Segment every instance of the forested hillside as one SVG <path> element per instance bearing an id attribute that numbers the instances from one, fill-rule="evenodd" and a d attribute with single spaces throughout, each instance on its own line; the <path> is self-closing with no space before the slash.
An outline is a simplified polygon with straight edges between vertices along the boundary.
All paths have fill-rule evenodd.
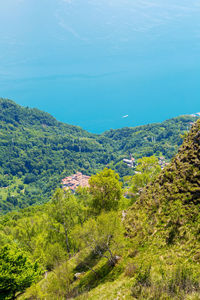
<path id="1" fill-rule="evenodd" d="M 43 203 L 49 200 L 53 190 L 60 185 L 61 180 L 64 176 L 72 174 L 77 171 L 81 171 L 87 175 L 93 174 L 102 169 L 107 165 L 113 168 L 119 173 L 121 177 L 133 174 L 133 170 L 129 168 L 123 162 L 123 158 L 128 158 L 130 151 L 136 159 L 143 156 L 160 155 L 164 155 L 167 159 L 171 159 L 177 151 L 178 147 L 182 142 L 181 135 L 190 128 L 191 124 L 196 118 L 188 116 L 184 116 L 172 119 L 159 124 L 154 124 L 116 130 L 111 130 L 100 135 L 89 133 L 79 127 L 66 124 L 59 122 L 50 115 L 37 109 L 33 109 L 22 107 L 10 100 L 4 99 L 0 99 L 0 210 L 1 214 L 18 207 L 21 208 L 37 203 Z"/>
<path id="2" fill-rule="evenodd" d="M 27 208 L 18 212 L 12 212 L 0 218 L 0 299 L 14 299 L 17 295 L 20 300 L 31 299 L 106 299 L 136 299 L 159 300 L 170 299 L 197 300 L 200 296 L 200 273 L 199 269 L 200 255 L 199 251 L 200 243 L 199 235 L 200 205 L 200 119 L 192 127 L 175 157 L 169 165 L 161 171 L 158 161 L 154 156 L 138 160 L 137 172 L 131 179 L 130 191 L 141 191 L 125 199 L 119 175 L 112 170 L 108 168 L 91 177 L 88 188 L 81 189 L 74 195 L 62 189 L 58 189 L 49 203 L 38 206 Z"/>
<path id="3" fill-rule="evenodd" d="M 35 203 L 39 203 L 47 201 L 55 187 L 59 185 L 62 177 L 76 171 L 82 171 L 87 174 L 90 174 L 101 168 L 112 159 L 112 155 L 107 153 L 111 153 L 111 148 L 109 144 L 108 138 L 90 134 L 78 127 L 69 125 L 56 121 L 53 117 L 48 114 L 35 109 L 31 109 L 22 107 L 9 100 L 0 99 L 0 124 L 1 128 L 0 145 L 0 160 L 1 182 L 1 194 L 3 201 L 1 199 L 1 210 L 5 212 L 11 209 L 15 206 L 22 207 Z"/>

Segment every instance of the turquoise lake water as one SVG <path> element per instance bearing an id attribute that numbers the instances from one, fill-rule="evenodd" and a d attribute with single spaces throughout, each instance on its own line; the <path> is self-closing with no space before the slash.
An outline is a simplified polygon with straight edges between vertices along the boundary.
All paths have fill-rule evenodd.
<path id="1" fill-rule="evenodd" d="M 160 0 L 7 0 L 0 4 L 0 96 L 12 99 L 23 106 L 37 107 L 54 115 L 58 120 L 81 126 L 89 131 L 98 133 L 111 128 L 119 128 L 125 126 L 134 126 L 154 122 L 158 122 L 179 115 L 200 112 L 200 2 L 193 0 L 170 0 L 166 1 Z"/>

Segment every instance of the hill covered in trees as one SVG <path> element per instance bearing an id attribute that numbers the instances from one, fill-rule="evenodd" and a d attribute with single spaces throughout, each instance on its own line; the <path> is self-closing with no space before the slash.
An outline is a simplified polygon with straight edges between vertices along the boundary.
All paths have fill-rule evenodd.
<path id="1" fill-rule="evenodd" d="M 158 155 L 164 155 L 169 160 L 174 156 L 182 142 L 181 134 L 188 130 L 195 118 L 188 116 L 178 117 L 158 124 L 154 124 L 108 131 L 100 135 L 89 133 L 79 127 L 66 124 L 59 122 L 49 114 L 36 109 L 32 109 L 18 105 L 10 100 L 4 99 L 0 99 L 0 126 L 1 130 L 0 135 L 0 212 L 4 213 L 19 207 L 23 208 L 36 203 L 43 203 L 49 200 L 52 193 L 60 184 L 62 178 L 75 172 L 80 171 L 87 175 L 94 174 L 106 165 L 117 171 L 121 177 L 128 175 L 133 175 L 133 170 L 127 167 L 123 162 L 123 158 L 127 158 L 131 152 L 136 159 L 145 156 Z"/>
<path id="2" fill-rule="evenodd" d="M 62 178 L 66 175 L 72 174 L 76 171 L 83 171 L 87 174 L 90 174 L 101 168 L 112 159 L 112 154 L 107 157 L 107 153 L 112 150 L 107 138 L 90 134 L 78 127 L 65 124 L 57 121 L 50 115 L 36 109 L 24 108 L 9 100 L 0 99 L 0 125 L 1 129 L 0 144 L 0 155 L 1 189 L 1 211 L 7 211 L 16 207 L 24 207 L 31 204 L 44 202 L 48 200 L 52 192 L 60 183 Z"/>
<path id="3" fill-rule="evenodd" d="M 0 295 L 7 295 L 5 299 L 11 299 L 29 287 L 23 295 L 19 295 L 19 299 L 145 299 L 176 299 L 195 300 L 200 298 L 200 273 L 199 269 L 200 257 L 199 249 L 200 245 L 199 233 L 200 215 L 200 119 L 193 126 L 172 162 L 161 171 L 154 157 L 141 159 L 137 168 L 141 171 L 133 176 L 131 190 L 138 190 L 138 174 L 142 190 L 130 199 L 124 198 L 122 187 L 118 174 L 107 168 L 90 178 L 90 188 L 80 189 L 77 194 L 73 195 L 66 191 L 58 189 L 49 203 L 38 206 L 28 208 L 19 212 L 12 212 L 0 218 L 0 254 L 1 258 L 0 267 Z M 20 271 L 22 281 L 16 276 L 11 275 L 9 265 Z M 13 280 L 7 284 L 9 276 Z M 145 179 L 152 178 L 150 183 Z M 18 259 L 20 253 L 22 260 Z"/>

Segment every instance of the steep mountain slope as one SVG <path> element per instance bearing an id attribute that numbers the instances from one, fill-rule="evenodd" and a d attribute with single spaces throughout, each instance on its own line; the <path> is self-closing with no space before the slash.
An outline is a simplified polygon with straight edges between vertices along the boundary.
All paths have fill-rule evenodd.
<path id="1" fill-rule="evenodd" d="M 138 228 L 141 220 L 137 219 L 135 214 L 138 208 L 142 207 L 145 216 L 148 233 L 145 233 L 146 238 L 151 237 L 151 234 L 158 235 L 167 243 L 170 244 L 174 243 L 176 240 L 191 239 L 191 234 L 188 238 L 189 231 L 195 239 L 199 236 L 200 215 L 199 211 L 200 205 L 200 119 L 193 126 L 190 133 L 185 140 L 178 153 L 169 166 L 164 169 L 162 173 L 158 177 L 153 184 L 149 185 L 143 193 L 138 201 L 129 212 L 129 229 L 136 234 L 141 231 L 135 231 L 135 228 Z M 144 226 L 141 230 L 145 230 Z"/>
<path id="2" fill-rule="evenodd" d="M 42 203 L 48 200 L 53 190 L 60 184 L 61 178 L 77 171 L 81 171 L 87 175 L 94 173 L 98 170 L 102 169 L 105 165 L 109 165 L 123 176 L 133 174 L 133 170 L 129 168 L 123 162 L 123 158 L 129 157 L 130 152 L 136 157 L 155 155 L 163 155 L 168 159 L 172 158 L 177 151 L 178 147 L 182 142 L 180 135 L 190 127 L 190 123 L 196 119 L 189 116 L 183 116 L 166 121 L 162 123 L 108 131 L 101 135 L 93 134 L 87 132 L 79 127 L 66 124 L 59 122 L 50 115 L 37 109 L 33 109 L 22 107 L 10 100 L 4 99 L 0 99 L 0 126 L 1 130 L 0 135 L 0 212 L 7 212 L 17 207 L 22 208 L 37 203 Z"/>

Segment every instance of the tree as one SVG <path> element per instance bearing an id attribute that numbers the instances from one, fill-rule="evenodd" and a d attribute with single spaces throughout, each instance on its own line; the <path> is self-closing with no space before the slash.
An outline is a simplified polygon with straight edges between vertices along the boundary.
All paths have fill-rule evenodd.
<path id="1" fill-rule="evenodd" d="M 138 164 L 136 168 L 136 171 L 134 176 L 130 178 L 131 189 L 129 190 L 133 193 L 136 194 L 136 195 L 140 193 L 146 185 L 150 182 L 160 173 L 161 169 L 160 164 L 159 166 L 158 159 L 154 156 L 150 156 L 152 157 L 144 157 L 140 159 L 138 159 Z"/>
<path id="2" fill-rule="evenodd" d="M 71 251 L 70 247 L 69 234 L 72 227 L 77 223 L 78 223 L 80 211 L 79 206 L 74 195 L 72 195 L 70 191 L 66 191 L 62 189 L 57 189 L 52 199 L 51 205 L 49 208 L 49 215 L 52 229 L 56 231 L 59 234 L 63 232 L 64 233 L 65 241 L 66 248 L 69 255 Z M 56 223 L 53 222 L 56 221 Z"/>
<path id="3" fill-rule="evenodd" d="M 93 197 L 92 206 L 95 212 L 98 214 L 103 210 L 108 211 L 113 210 L 117 210 L 119 203 L 120 200 L 122 196 L 122 183 L 119 182 L 119 175 L 114 171 L 110 169 L 106 168 L 104 170 L 97 174 L 92 176 L 90 179 L 89 183 L 90 187 L 89 190 Z"/>
<path id="4" fill-rule="evenodd" d="M 21 293 L 34 282 L 38 279 L 41 273 L 37 264 L 38 263 L 32 263 L 24 253 L 15 246 L 6 245 L 0 249 L 0 295 L 1 299 L 14 299 L 17 293 Z"/>
<path id="5" fill-rule="evenodd" d="M 87 187 L 81 187 L 79 186 L 76 191 L 76 198 L 80 207 L 80 208 L 78 212 L 79 223 L 82 224 L 86 221 L 91 214 L 92 212 L 91 213 L 92 202 L 93 198 L 89 191 L 89 188 Z"/>
<path id="6" fill-rule="evenodd" d="M 74 230 L 72 234 L 76 240 L 79 245 L 79 249 L 84 248 L 85 252 L 86 251 L 92 252 L 100 257 L 103 257 L 107 259 L 110 265 L 114 266 L 117 261 L 116 254 L 120 255 L 119 254 L 124 245 L 124 231 L 122 223 L 117 213 L 112 211 L 113 212 L 103 213 L 98 216 L 96 220 L 91 218 L 84 223 L 83 227 L 77 226 Z"/>

